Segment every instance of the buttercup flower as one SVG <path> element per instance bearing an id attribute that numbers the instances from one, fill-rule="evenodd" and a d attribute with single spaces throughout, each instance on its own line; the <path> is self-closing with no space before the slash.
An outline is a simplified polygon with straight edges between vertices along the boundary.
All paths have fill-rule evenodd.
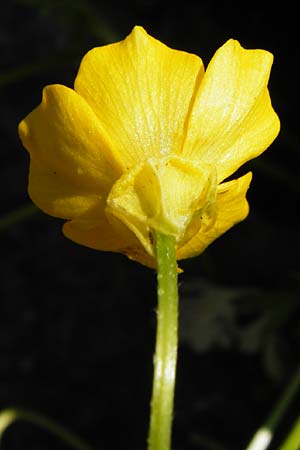
<path id="1" fill-rule="evenodd" d="M 242 164 L 262 153 L 271 143 L 279 132 L 279 120 L 272 107 L 267 87 L 273 57 L 269 52 L 262 50 L 244 50 L 236 40 L 229 40 L 215 53 L 205 73 L 200 57 L 195 55 L 171 49 L 147 34 L 143 28 L 135 27 L 130 35 L 123 41 L 90 50 L 82 60 L 76 80 L 74 90 L 61 85 L 52 85 L 45 87 L 41 104 L 19 124 L 19 133 L 23 143 L 30 154 L 29 196 L 42 210 L 51 215 L 67 220 L 63 227 L 64 235 L 76 242 L 95 249 L 119 252 L 148 266 L 155 266 L 152 230 L 176 237 L 177 260 L 200 254 L 210 243 L 248 215 L 248 205 L 245 195 L 251 180 L 251 173 L 230 181 L 226 181 Z"/>

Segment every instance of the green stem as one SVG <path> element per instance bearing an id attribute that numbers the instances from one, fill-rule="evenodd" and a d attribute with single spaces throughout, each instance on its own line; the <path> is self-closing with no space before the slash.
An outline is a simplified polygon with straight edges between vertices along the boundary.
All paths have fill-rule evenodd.
<path id="1" fill-rule="evenodd" d="M 51 433 L 55 435 L 72 448 L 76 450 L 93 450 L 91 446 L 86 443 L 80 438 L 76 435 L 67 430 L 56 422 L 42 415 L 36 413 L 29 410 L 19 409 L 15 409 L 7 409 L 0 412 L 0 444 L 4 433 L 6 429 L 16 421 L 21 420 L 29 422 L 33 424 L 41 427 Z"/>
<path id="2" fill-rule="evenodd" d="M 299 450 L 300 446 L 300 419 L 298 418 L 295 423 L 294 423 L 290 432 L 280 447 L 279 450 Z"/>
<path id="3" fill-rule="evenodd" d="M 154 375 L 151 405 L 150 426 L 148 440 L 148 450 L 170 450 L 171 442 L 171 435 L 173 412 L 176 367 L 178 339 L 178 301 L 177 268 L 175 249 L 175 242 L 173 237 L 157 233 L 156 232 L 155 239 L 157 266 L 158 300 L 156 346 L 154 360 Z"/>
<path id="4" fill-rule="evenodd" d="M 275 430 L 279 422 L 282 418 L 290 404 L 299 390 L 300 388 L 300 370 L 298 367 L 295 373 L 281 396 L 266 421 L 260 429 L 256 432 L 248 446 L 245 450 L 265 450 L 269 445 L 273 436 Z"/>

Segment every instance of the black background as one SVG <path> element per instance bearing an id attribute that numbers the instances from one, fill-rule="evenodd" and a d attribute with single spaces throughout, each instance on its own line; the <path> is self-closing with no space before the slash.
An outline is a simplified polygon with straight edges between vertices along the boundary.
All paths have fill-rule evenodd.
<path id="1" fill-rule="evenodd" d="M 124 38 L 135 24 L 143 25 L 149 33 L 172 47 L 201 55 L 206 66 L 217 48 L 231 37 L 239 40 L 245 48 L 265 48 L 276 56 L 269 85 L 273 104 L 281 119 L 282 129 L 279 137 L 265 154 L 242 169 L 255 172 L 248 196 L 251 210 L 248 218 L 214 243 L 201 257 L 181 263 L 184 273 L 180 276 L 181 306 L 181 329 L 173 445 L 173 450 L 241 450 L 267 415 L 298 365 L 300 340 L 299 299 L 300 283 L 299 232 L 300 157 L 299 134 L 299 57 L 298 16 L 295 3 L 188 1 L 176 3 L 169 1 L 93 1 L 7 0 L 1 7 L 0 24 L 1 88 L 0 155 L 0 211 L 3 216 L 29 203 L 27 192 L 28 156 L 21 146 L 17 133 L 17 123 L 39 103 L 43 86 L 54 83 L 72 86 L 80 60 L 90 48 Z M 39 411 L 80 434 L 98 449 L 120 449 L 141 450 L 146 448 L 155 328 L 156 284 L 154 272 L 128 260 L 122 255 L 98 252 L 76 245 L 62 236 L 61 221 L 39 213 L 0 229 L 0 408 L 16 406 Z M 27 423 L 20 422 L 7 430 L 2 443 L 4 450 L 61 450 L 67 447 L 54 437 Z M 299 411 L 299 400 L 295 399 L 276 436 L 275 444 L 281 440 Z"/>

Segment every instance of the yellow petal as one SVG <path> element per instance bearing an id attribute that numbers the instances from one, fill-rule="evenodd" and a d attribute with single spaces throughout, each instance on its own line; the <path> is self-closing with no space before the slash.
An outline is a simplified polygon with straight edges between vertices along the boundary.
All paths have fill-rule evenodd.
<path id="1" fill-rule="evenodd" d="M 102 217 L 97 219 L 89 218 L 81 218 L 66 222 L 63 227 L 63 232 L 66 237 L 79 244 L 97 250 L 117 252 L 125 255 L 129 258 L 151 268 L 156 268 L 155 258 L 146 253 L 144 248 L 134 234 L 124 225 L 119 221 L 112 217 L 107 217 L 105 213 L 100 216 Z"/>
<path id="2" fill-rule="evenodd" d="M 134 237 L 131 237 L 131 233 L 127 230 L 127 236 L 124 236 L 116 232 L 107 219 L 105 213 L 97 220 L 86 218 L 79 218 L 66 222 L 63 227 L 63 231 L 66 236 L 75 242 L 97 250 L 125 252 L 125 249 L 134 242 Z"/>
<path id="3" fill-rule="evenodd" d="M 244 50 L 237 41 L 230 40 L 218 50 L 210 62 L 196 97 L 187 128 L 187 136 L 183 151 L 183 156 L 217 165 L 218 181 L 221 181 L 236 171 L 241 165 L 263 152 L 271 143 L 279 132 L 279 120 L 272 107 L 267 88 L 270 70 L 273 58 L 269 52 L 262 50 Z"/>
<path id="4" fill-rule="evenodd" d="M 172 50 L 157 40 L 148 35 L 142 27 L 135 27 L 130 35 L 123 41 L 91 50 L 83 59 L 75 83 L 75 89 L 91 106 L 105 130 L 114 143 L 114 148 L 118 155 L 118 160 L 122 161 L 124 169 L 130 168 L 140 162 L 146 157 L 157 157 L 173 152 L 180 152 L 182 147 L 186 118 L 193 95 L 198 86 L 203 74 L 203 65 L 199 57 L 180 51 Z"/>
<path id="5" fill-rule="evenodd" d="M 63 232 L 65 236 L 78 244 L 97 250 L 122 253 L 129 258 L 142 264 L 148 267 L 155 268 L 156 264 L 155 259 L 147 253 L 135 235 L 121 222 L 109 214 L 103 213 L 100 219 L 78 218 L 65 223 L 63 227 Z"/>
<path id="6" fill-rule="evenodd" d="M 31 158 L 30 167 L 28 193 L 34 203 L 46 213 L 56 217 L 67 219 L 76 218 L 88 214 L 94 216 L 96 211 L 97 216 L 103 213 L 105 202 L 100 193 L 96 194 L 87 189 L 83 186 L 74 185 L 67 180 L 62 174 L 53 170 L 35 158 Z"/>
<path id="7" fill-rule="evenodd" d="M 245 219 L 249 211 L 248 203 L 245 196 L 250 183 L 251 181 L 252 175 L 250 172 L 236 180 L 223 183 L 218 186 L 217 203 L 216 207 L 217 211 L 216 221 L 212 227 L 206 230 L 201 230 L 187 243 L 177 250 L 177 259 L 184 259 L 198 255 L 204 251 L 208 245 L 232 227 L 232 226 Z"/>
<path id="8" fill-rule="evenodd" d="M 216 178 L 213 169 L 207 165 L 196 165 L 179 157 L 173 156 L 156 159 L 148 159 L 123 175 L 114 185 L 107 199 L 107 211 L 117 218 L 133 231 L 149 255 L 154 255 L 151 231 L 155 230 L 165 234 L 174 236 L 178 244 L 189 239 L 198 231 L 200 227 L 209 226 L 214 219 L 214 210 L 216 191 Z"/>
<path id="9" fill-rule="evenodd" d="M 111 154 L 109 140 L 105 135 L 97 118 L 87 103 L 79 95 L 69 88 L 59 85 L 52 85 L 45 88 L 43 92 L 43 98 L 41 104 L 22 121 L 19 126 L 19 133 L 24 145 L 30 153 L 32 160 L 39 160 L 39 166 L 50 173 L 47 183 L 60 182 L 55 180 L 63 180 L 61 195 L 64 195 L 64 188 L 68 185 L 67 191 L 74 189 L 75 193 L 82 191 L 83 193 L 88 192 L 95 194 L 102 190 L 108 190 L 120 173 L 120 169 Z M 55 173 L 57 177 L 51 178 L 51 174 Z M 53 189 L 59 190 L 59 183 Z M 40 195 L 43 188 L 42 184 L 41 189 Z"/>

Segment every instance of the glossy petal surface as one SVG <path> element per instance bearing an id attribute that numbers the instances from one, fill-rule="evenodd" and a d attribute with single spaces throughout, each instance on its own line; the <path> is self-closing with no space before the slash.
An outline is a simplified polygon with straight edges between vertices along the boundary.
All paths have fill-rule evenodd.
<path id="1" fill-rule="evenodd" d="M 187 128 L 187 135 L 182 155 L 189 158 L 216 164 L 219 182 L 235 172 L 241 165 L 263 152 L 271 143 L 279 132 L 279 120 L 272 107 L 267 87 L 273 57 L 269 52 L 262 50 L 244 50 L 237 41 L 230 40 L 216 52 L 209 65 L 196 96 Z"/>
<path id="2" fill-rule="evenodd" d="M 23 143 L 31 155 L 31 163 L 29 179 L 29 193 L 35 203 L 46 212 L 62 218 L 72 218 L 81 215 L 92 203 L 100 198 L 105 198 L 111 186 L 120 173 L 118 163 L 114 160 L 110 151 L 109 139 L 105 135 L 97 118 L 87 103 L 77 94 L 72 90 L 60 85 L 54 85 L 44 88 L 42 103 L 19 124 L 19 133 Z"/>
<path id="3" fill-rule="evenodd" d="M 71 182 L 57 171 L 51 170 L 37 159 L 32 159 L 30 165 L 29 182 L 28 191 L 31 198 L 35 204 L 39 206 L 42 210 L 48 214 L 65 219 L 81 217 L 82 215 L 94 210 L 103 211 L 104 207 L 104 200 L 100 193 L 97 195 L 87 189 L 83 189 Z"/>
<path id="4" fill-rule="evenodd" d="M 115 150 L 125 170 L 134 166 L 146 157 L 159 157 L 171 152 L 176 153 L 180 151 L 183 143 L 185 123 L 191 100 L 200 83 L 204 71 L 201 59 L 197 56 L 180 51 L 172 50 L 157 40 L 148 35 L 141 27 L 135 27 L 131 34 L 123 41 L 106 46 L 93 49 L 83 58 L 75 83 L 75 89 L 90 105 L 107 133 L 113 141 Z"/>

